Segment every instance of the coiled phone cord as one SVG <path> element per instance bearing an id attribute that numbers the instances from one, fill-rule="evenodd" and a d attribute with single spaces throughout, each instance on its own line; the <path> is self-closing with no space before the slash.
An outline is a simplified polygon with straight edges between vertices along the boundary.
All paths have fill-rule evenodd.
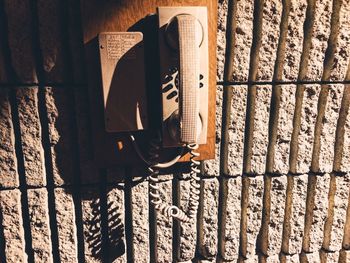
<path id="1" fill-rule="evenodd" d="M 169 167 L 178 161 L 178 156 L 169 162 L 165 163 L 152 163 L 146 160 L 139 149 L 133 136 L 131 134 L 130 136 L 136 151 L 139 156 L 143 160 L 149 165 L 148 167 L 149 175 L 150 199 L 151 204 L 159 211 L 164 214 L 177 219 L 183 222 L 189 222 L 195 218 L 197 214 L 199 204 L 200 186 L 200 179 L 198 175 L 200 171 L 198 167 L 200 162 L 194 159 L 200 155 L 196 150 L 198 149 L 198 144 L 190 144 L 186 145 L 186 146 L 190 153 L 190 169 L 191 167 L 190 176 L 191 179 L 190 184 L 191 185 L 190 192 L 190 197 L 188 207 L 188 212 L 187 214 L 177 206 L 173 205 L 168 205 L 161 201 L 161 191 L 159 185 L 159 169 Z M 150 153 L 149 151 L 151 161 L 158 159 L 159 142 L 151 139 Z M 176 158 L 177 160 L 174 162 Z"/>

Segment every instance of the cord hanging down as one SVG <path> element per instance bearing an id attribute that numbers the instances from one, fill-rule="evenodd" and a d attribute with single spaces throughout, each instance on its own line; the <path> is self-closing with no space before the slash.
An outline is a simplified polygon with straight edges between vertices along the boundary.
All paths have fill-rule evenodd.
<path id="1" fill-rule="evenodd" d="M 151 163 L 157 159 L 158 159 L 159 143 L 154 140 L 151 141 L 150 156 L 151 162 L 145 159 L 137 145 L 134 137 L 131 134 L 130 137 L 137 153 L 144 162 L 148 164 L 149 178 L 150 195 L 151 203 L 159 211 L 164 214 L 177 219 L 183 222 L 189 222 L 195 218 L 197 214 L 199 204 L 200 186 L 200 177 L 197 175 L 200 171 L 198 167 L 200 162 L 194 159 L 200 155 L 196 150 L 198 149 L 198 144 L 190 144 L 186 145 L 186 146 L 190 153 L 190 163 L 191 170 L 190 175 L 191 181 L 190 196 L 187 214 L 182 210 L 178 207 L 174 205 L 170 206 L 162 202 L 160 194 L 165 194 L 160 190 L 159 183 L 159 179 L 158 177 L 160 168 L 166 168 L 171 166 L 176 163 L 181 156 L 181 154 L 170 161 L 165 163 Z"/>

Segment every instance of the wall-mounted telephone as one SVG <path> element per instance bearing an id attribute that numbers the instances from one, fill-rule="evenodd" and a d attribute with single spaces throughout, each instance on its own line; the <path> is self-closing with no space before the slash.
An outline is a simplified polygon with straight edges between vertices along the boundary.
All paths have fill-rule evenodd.
<path id="1" fill-rule="evenodd" d="M 199 186 L 198 168 L 200 156 L 199 145 L 210 148 L 208 156 L 212 156 L 215 133 L 213 125 L 215 102 L 211 107 L 211 114 L 208 110 L 209 97 L 213 103 L 215 68 L 209 68 L 209 36 L 215 40 L 215 28 L 211 26 L 209 34 L 207 6 L 172 7 L 157 7 L 157 15 L 148 16 L 152 19 L 143 19 L 128 27 L 129 31 L 111 32 L 99 32 L 96 46 L 92 39 L 87 44 L 87 55 L 90 72 L 89 88 L 92 99 L 97 105 L 101 105 L 101 112 L 93 106 L 92 119 L 96 120 L 94 126 L 96 137 L 94 143 L 96 148 L 95 153 L 99 158 L 105 160 L 117 155 L 118 163 L 129 163 L 132 150 L 148 165 L 151 201 L 157 209 L 183 221 L 187 221 L 195 217 L 198 206 Z M 168 167 L 180 160 L 190 160 L 192 194 L 187 215 L 175 206 L 162 205 L 158 184 L 159 169 Z M 151 33 L 144 28 L 148 20 L 155 22 Z M 150 75 L 154 75 L 150 68 L 157 68 L 157 81 L 149 81 Z M 215 51 L 211 41 L 210 57 L 215 59 Z M 93 57 L 97 55 L 100 66 L 95 66 Z M 126 139 L 129 135 L 132 148 L 131 150 Z M 159 109 L 159 114 L 153 114 L 151 109 Z M 154 125 L 154 118 L 159 118 L 159 125 Z M 211 89 L 209 89 L 209 70 L 211 74 Z M 157 90 L 150 97 L 149 89 Z M 90 74 L 96 71 L 100 77 Z M 135 7 L 130 0 L 130 9 Z M 210 123 L 210 138 L 207 130 Z M 210 4 L 211 10 L 217 10 Z M 101 94 L 102 101 L 97 101 Z M 126 28 L 120 25 L 115 28 Z M 210 114 L 211 122 L 207 121 Z M 103 125 L 103 131 L 99 128 Z M 141 30 L 136 30 L 141 26 Z M 153 54 L 151 58 L 149 52 Z"/>
<path id="2" fill-rule="evenodd" d="M 161 109 L 161 139 L 156 143 L 151 144 L 153 156 L 145 157 L 139 147 L 136 138 L 131 134 L 130 136 L 136 151 L 142 160 L 148 164 L 150 173 L 150 190 L 151 201 L 156 208 L 176 218 L 187 221 L 195 217 L 198 205 L 199 193 L 198 161 L 194 159 L 199 156 L 198 150 L 198 144 L 205 144 L 207 139 L 208 93 L 208 38 L 207 7 L 157 7 L 158 28 L 160 77 Z M 141 32 L 99 33 L 99 45 L 102 74 L 105 128 L 109 132 L 117 132 L 142 130 L 147 128 L 147 119 L 151 117 L 146 115 L 146 88 L 144 72 L 144 55 L 143 36 Z M 189 210 L 187 215 L 175 206 L 164 206 L 161 201 L 158 184 L 158 169 L 167 167 L 175 163 L 181 156 L 182 151 L 171 160 L 164 162 L 154 161 L 159 154 L 154 152 L 161 147 L 184 147 L 190 154 L 192 186 L 192 194 L 190 199 Z"/>

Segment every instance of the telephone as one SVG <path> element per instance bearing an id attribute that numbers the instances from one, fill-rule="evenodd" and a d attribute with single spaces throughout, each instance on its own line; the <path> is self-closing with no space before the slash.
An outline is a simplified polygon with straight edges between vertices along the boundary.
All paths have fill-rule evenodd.
<path id="1" fill-rule="evenodd" d="M 102 92 L 104 110 L 103 115 L 105 131 L 109 134 L 128 133 L 138 156 L 148 165 L 151 202 L 157 209 L 173 217 L 183 221 L 189 221 L 196 216 L 199 201 L 199 154 L 197 150 L 200 144 L 207 144 L 208 118 L 209 64 L 208 37 L 208 22 L 207 7 L 157 7 L 159 61 L 154 60 L 154 64 L 159 64 L 159 93 L 161 105 L 157 105 L 161 108 L 159 131 L 157 138 L 150 141 L 148 148 L 148 157 L 143 152 L 144 142 L 139 142 L 135 134 L 139 134 L 146 130 L 152 130 L 149 124 L 151 117 L 148 108 L 157 106 L 147 104 L 147 68 L 153 65 L 144 65 L 144 59 L 147 54 L 144 44 L 144 34 L 138 31 L 120 32 L 103 32 L 98 34 L 98 46 L 101 72 Z M 158 177 L 159 169 L 166 168 L 176 163 L 185 153 L 189 153 L 190 157 L 192 194 L 190 198 L 189 209 L 187 214 L 175 206 L 166 206 L 162 204 L 158 184 Z M 160 148 L 176 149 L 176 154 L 166 161 L 158 161 Z"/>

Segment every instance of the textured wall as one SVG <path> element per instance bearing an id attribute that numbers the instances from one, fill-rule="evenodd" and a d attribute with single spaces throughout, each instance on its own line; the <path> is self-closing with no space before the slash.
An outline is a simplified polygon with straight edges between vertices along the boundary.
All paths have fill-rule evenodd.
<path id="1" fill-rule="evenodd" d="M 217 99 L 217 159 L 203 162 L 200 206 L 196 222 L 179 224 L 157 213 L 149 206 L 148 180 L 139 180 L 146 172 L 130 167 L 121 167 L 111 170 L 97 169 L 93 163 L 88 100 L 86 88 L 79 3 L 73 0 L 0 0 L 0 262 L 190 262 L 244 262 L 350 262 L 350 112 L 350 0 L 219 0 Z M 179 172 L 161 177 L 161 188 L 164 193 L 164 202 L 186 208 L 190 187 L 187 175 Z M 122 182 L 114 180 L 116 175 L 124 174 L 128 179 Z"/>

